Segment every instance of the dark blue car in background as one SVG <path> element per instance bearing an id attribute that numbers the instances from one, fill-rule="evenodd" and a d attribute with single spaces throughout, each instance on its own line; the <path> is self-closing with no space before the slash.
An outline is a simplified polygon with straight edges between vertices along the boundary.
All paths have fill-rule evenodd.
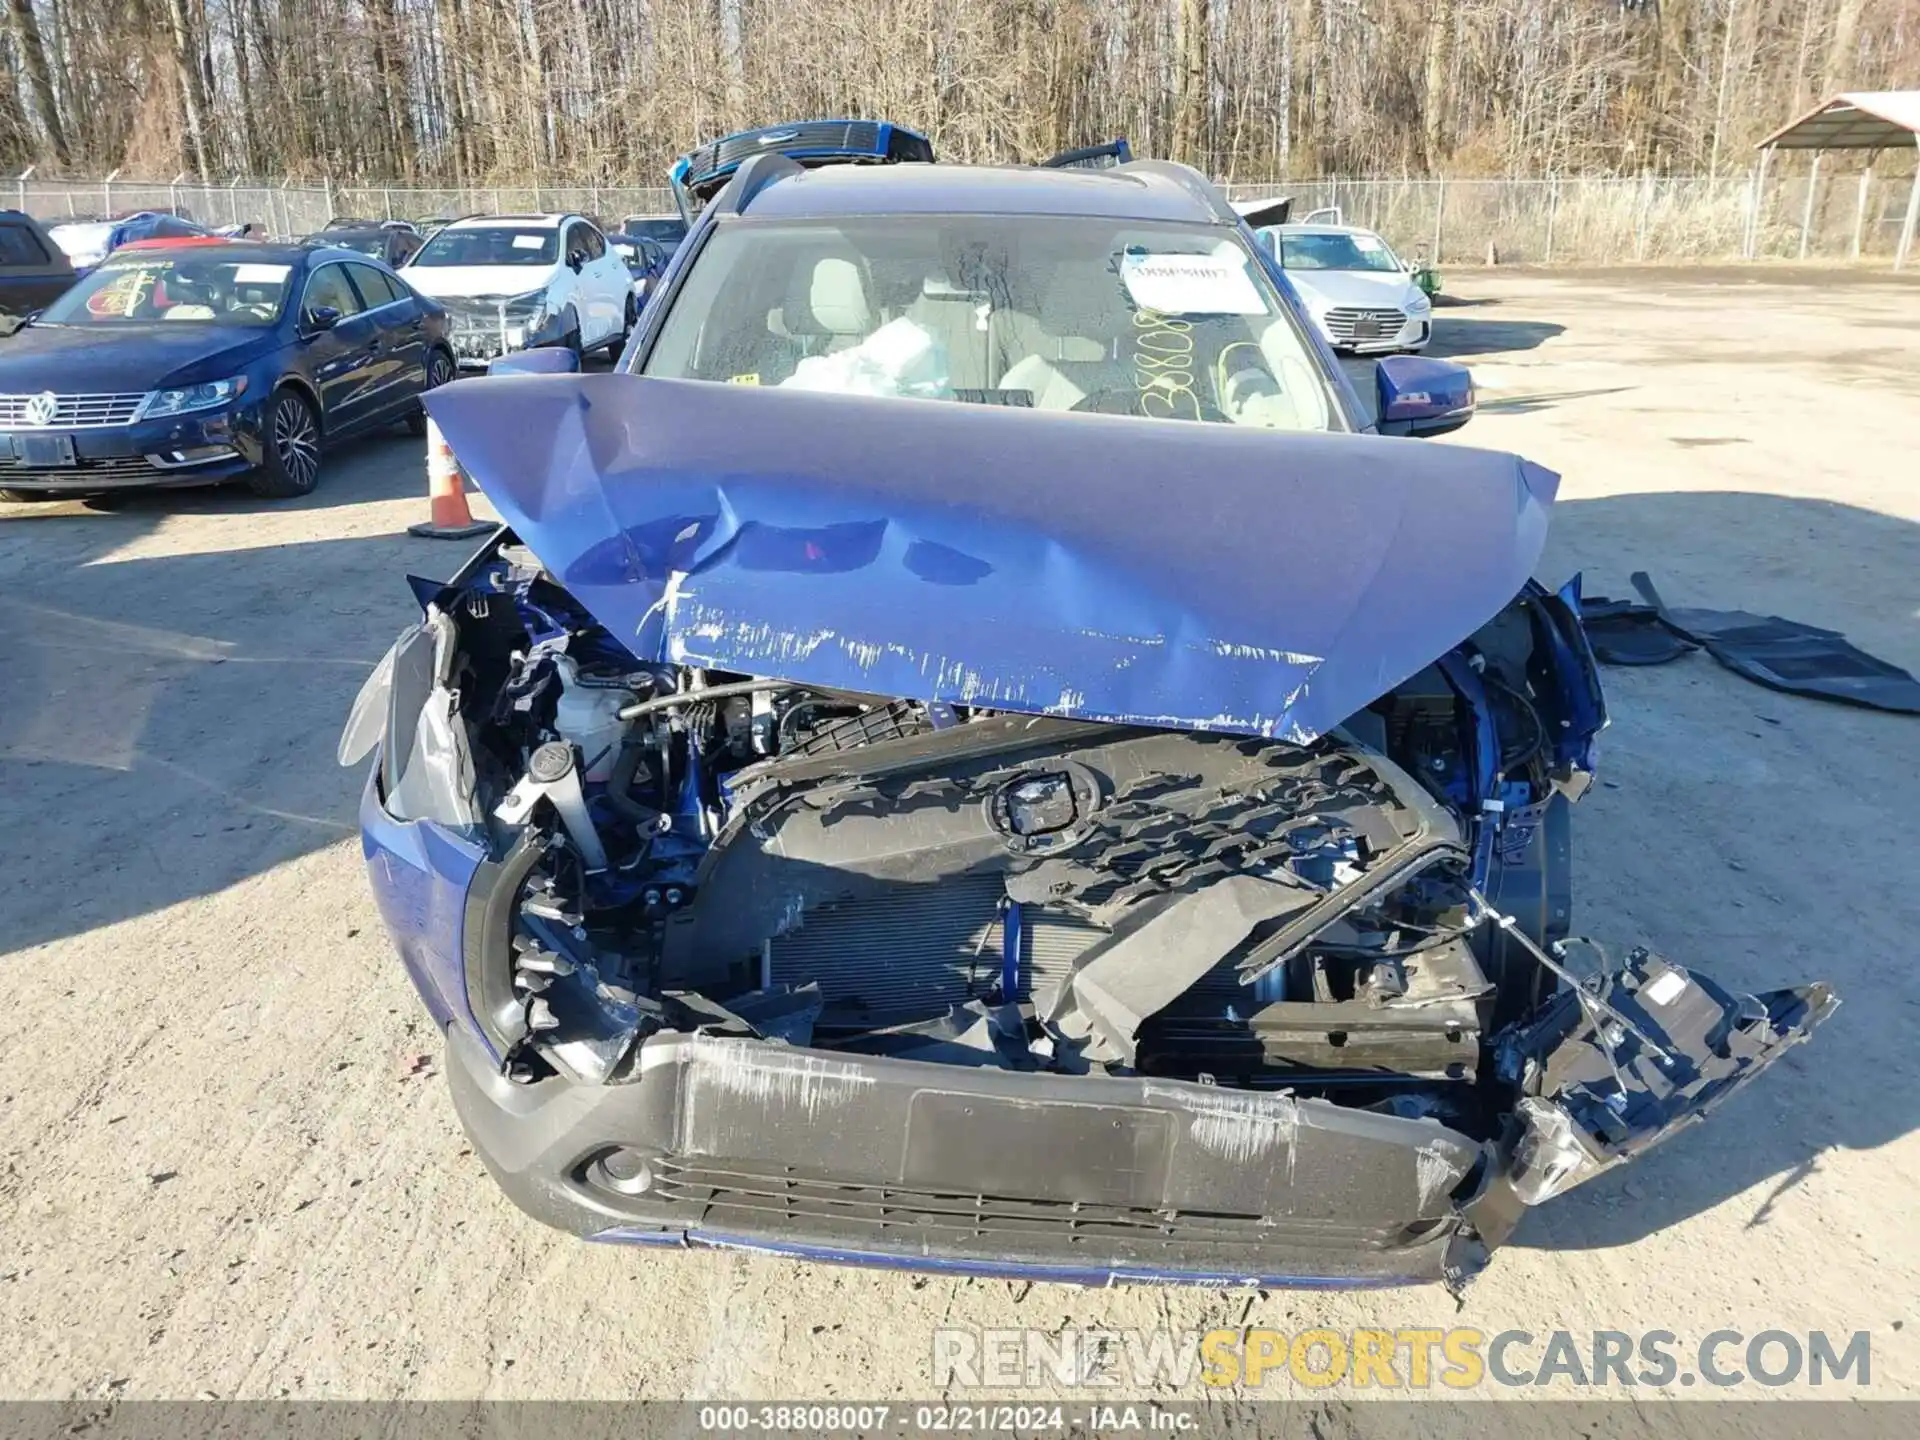
<path id="1" fill-rule="evenodd" d="M 744 159 L 703 211 L 612 374 L 501 375 L 431 396 L 427 408 L 507 524 L 445 586 L 415 585 L 426 612 L 384 658 L 351 712 L 339 758 L 375 757 L 361 807 L 370 882 L 403 961 L 446 1045 L 454 1102 L 479 1154 L 514 1201 L 545 1222 L 605 1242 L 734 1248 L 867 1264 L 1068 1280 L 1340 1285 L 1467 1281 L 1528 1210 L 1679 1131 L 1802 1039 L 1834 1004 L 1820 984 L 1745 997 L 1639 947 L 1569 986 L 1570 807 L 1591 784 L 1605 709 L 1573 584 L 1556 593 L 1534 581 L 1559 477 L 1512 455 L 1403 438 L 1465 424 L 1473 395 L 1460 366 L 1401 356 L 1378 362 L 1376 420 L 1223 195 L 1193 170 L 1149 161 L 1088 168 L 801 165 L 777 152 Z M 571 356 L 538 350 L 496 369 L 569 369 Z"/>
<path id="2" fill-rule="evenodd" d="M 318 481 L 324 446 L 354 433 L 402 420 L 422 430 L 421 395 L 455 374 L 442 307 L 416 293 L 386 265 L 351 250 L 207 239 L 162 248 L 134 247 L 111 255 L 6 342 L 0 353 L 0 498 L 19 500 L 137 487 L 241 481 L 266 499 L 308 494 Z"/>

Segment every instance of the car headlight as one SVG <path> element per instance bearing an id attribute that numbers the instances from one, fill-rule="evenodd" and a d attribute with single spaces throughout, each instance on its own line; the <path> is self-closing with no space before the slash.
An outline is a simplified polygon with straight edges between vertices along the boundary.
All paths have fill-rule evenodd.
<path id="1" fill-rule="evenodd" d="M 521 346 L 544 330 L 552 318 L 548 303 L 548 295 L 545 289 L 510 299 L 502 305 L 501 314 L 507 342 L 514 346 Z"/>
<path id="2" fill-rule="evenodd" d="M 1406 309 L 1412 314 L 1423 314 L 1431 310 L 1431 300 L 1424 292 L 1416 290 L 1407 303 Z"/>
<path id="3" fill-rule="evenodd" d="M 221 407 L 230 403 L 244 393 L 248 383 L 245 375 L 174 389 L 158 390 L 148 393 L 135 418 L 145 420 Z"/>

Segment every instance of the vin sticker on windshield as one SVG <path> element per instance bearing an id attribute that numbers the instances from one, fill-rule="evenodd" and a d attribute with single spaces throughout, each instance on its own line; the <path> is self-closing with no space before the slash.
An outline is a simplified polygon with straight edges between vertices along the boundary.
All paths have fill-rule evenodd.
<path id="1" fill-rule="evenodd" d="M 517 234 L 512 237 L 511 244 L 512 248 L 519 249 L 537 250 L 542 248 L 545 243 L 545 237 L 537 234 Z"/>
<path id="2" fill-rule="evenodd" d="M 1236 259 L 1194 254 L 1127 254 L 1122 257 L 1121 278 L 1134 305 L 1140 309 L 1179 315 L 1261 315 L 1267 310 L 1243 262 Z"/>
<path id="3" fill-rule="evenodd" d="M 237 284 L 263 284 L 283 282 L 290 274 L 290 266 L 282 264 L 247 263 L 234 266 L 233 281 Z"/>

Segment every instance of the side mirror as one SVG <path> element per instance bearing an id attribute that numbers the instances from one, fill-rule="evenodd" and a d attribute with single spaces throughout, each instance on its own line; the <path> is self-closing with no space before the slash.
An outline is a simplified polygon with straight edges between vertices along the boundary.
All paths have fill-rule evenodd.
<path id="1" fill-rule="evenodd" d="M 577 273 L 583 269 L 586 259 L 584 251 L 577 249 L 568 251 L 567 261 L 568 267 Z"/>
<path id="2" fill-rule="evenodd" d="M 579 369 L 578 358 L 571 349 L 552 347 L 513 352 L 493 359 L 488 363 L 486 373 L 491 375 L 528 375 L 574 373 Z"/>
<path id="3" fill-rule="evenodd" d="M 343 317 L 337 308 L 329 306 L 317 306 L 307 309 L 305 316 L 305 323 L 309 331 L 316 333 L 330 331 L 338 325 Z"/>
<path id="4" fill-rule="evenodd" d="M 1456 430 L 1471 420 L 1475 407 L 1474 390 L 1469 369 L 1453 362 L 1414 356 L 1389 356 L 1376 363 L 1375 374 L 1378 403 L 1377 429 L 1382 435 L 1433 436 Z"/>

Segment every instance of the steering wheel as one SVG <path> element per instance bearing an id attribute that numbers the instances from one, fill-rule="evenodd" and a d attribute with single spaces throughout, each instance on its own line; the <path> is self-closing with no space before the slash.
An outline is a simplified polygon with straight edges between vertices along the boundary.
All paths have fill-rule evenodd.
<path id="1" fill-rule="evenodd" d="M 1229 423 L 1231 418 L 1211 401 L 1192 390 L 1173 391 L 1152 388 L 1142 389 L 1114 387 L 1093 391 L 1069 408 L 1076 412 L 1139 416 L 1153 418 Z M 1149 397 L 1154 397 L 1151 405 L 1145 403 Z"/>

